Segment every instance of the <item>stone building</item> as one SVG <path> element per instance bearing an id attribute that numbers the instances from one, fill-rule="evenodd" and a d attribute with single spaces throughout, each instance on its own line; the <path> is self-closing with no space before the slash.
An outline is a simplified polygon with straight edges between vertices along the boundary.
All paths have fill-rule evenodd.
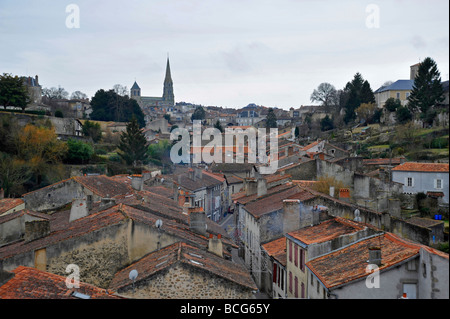
<path id="1" fill-rule="evenodd" d="M 142 299 L 229 299 L 253 299 L 257 288 L 244 266 L 224 259 L 214 253 L 212 241 L 220 242 L 221 238 L 210 238 L 209 250 L 203 250 L 182 242 L 175 243 L 160 250 L 150 253 L 131 265 L 115 274 L 109 288 L 124 296 Z M 133 281 L 129 279 L 129 273 L 133 270 L 137 270 L 137 277 Z"/>
<path id="2" fill-rule="evenodd" d="M 173 86 L 173 82 L 171 76 L 170 66 L 169 62 L 169 58 L 167 58 L 166 72 L 164 82 L 163 93 L 162 97 L 150 97 L 141 95 L 141 89 L 135 80 L 130 92 L 130 97 L 136 100 L 142 109 L 147 109 L 152 107 L 168 109 L 172 109 L 175 104 Z"/>
<path id="3" fill-rule="evenodd" d="M 310 273 L 310 279 L 308 285 L 308 298 L 315 299 L 398 299 L 402 298 L 415 299 L 449 299 L 449 284 L 448 280 L 449 264 L 449 255 L 429 247 L 411 242 L 389 233 L 375 235 L 356 242 L 352 244 L 314 258 L 306 263 L 306 267 Z"/>
<path id="4" fill-rule="evenodd" d="M 0 249 L 0 269 L 10 271 L 19 266 L 32 267 L 59 275 L 65 275 L 66 265 L 75 264 L 80 268 L 80 280 L 105 289 L 118 271 L 152 252 L 181 241 L 199 249 L 207 250 L 210 244 L 207 236 L 221 237 L 221 253 L 223 261 L 231 259 L 231 249 L 236 248 L 224 230 L 219 226 L 203 216 L 187 213 L 175 202 L 165 197 L 144 191 L 118 199 L 119 205 L 113 200 L 95 202 L 89 210 L 86 201 L 74 201 L 70 209 L 63 210 L 50 215 L 25 211 L 16 212 L 0 217 L 0 225 L 8 230 L 8 236 L 3 239 Z"/>

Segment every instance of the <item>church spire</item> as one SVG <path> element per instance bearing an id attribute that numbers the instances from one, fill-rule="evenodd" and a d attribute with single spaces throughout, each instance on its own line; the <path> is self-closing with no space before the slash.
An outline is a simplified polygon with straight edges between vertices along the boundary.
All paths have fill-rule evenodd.
<path id="1" fill-rule="evenodd" d="M 167 83 L 173 83 L 172 81 L 170 69 L 169 57 L 167 57 L 166 74 L 164 83 L 166 84 Z"/>
<path id="2" fill-rule="evenodd" d="M 164 82 L 163 96 L 163 100 L 169 103 L 170 103 L 172 107 L 174 104 L 174 99 L 173 84 L 171 76 L 170 68 L 169 57 L 167 57 L 166 74 Z"/>

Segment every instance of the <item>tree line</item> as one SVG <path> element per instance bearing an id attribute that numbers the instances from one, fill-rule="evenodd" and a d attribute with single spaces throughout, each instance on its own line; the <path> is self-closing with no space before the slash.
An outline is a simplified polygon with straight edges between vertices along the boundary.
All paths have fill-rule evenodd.
<path id="1" fill-rule="evenodd" d="M 428 57 L 421 62 L 416 76 L 414 80 L 414 84 L 407 101 L 406 105 L 402 105 L 401 100 L 394 98 L 388 98 L 382 108 L 378 108 L 375 104 L 375 96 L 369 82 L 357 71 L 352 80 L 348 82 L 343 89 L 337 90 L 332 84 L 325 82 L 320 84 L 312 93 L 310 97 L 311 102 L 318 102 L 320 105 L 335 111 L 334 119 L 327 116 L 320 121 L 321 130 L 324 131 L 332 129 L 338 126 L 339 118 L 339 114 L 343 113 L 342 119 L 344 125 L 354 124 L 358 118 L 362 119 L 367 123 L 379 123 L 383 110 L 390 112 L 394 112 L 398 122 L 402 124 L 412 120 L 415 113 L 427 124 L 431 125 L 437 114 L 435 107 L 444 100 L 444 92 L 441 83 L 441 78 L 435 61 L 432 58 Z M 387 82 L 382 86 L 388 86 L 393 82 Z M 310 119 L 306 119 L 306 124 L 311 124 Z"/>

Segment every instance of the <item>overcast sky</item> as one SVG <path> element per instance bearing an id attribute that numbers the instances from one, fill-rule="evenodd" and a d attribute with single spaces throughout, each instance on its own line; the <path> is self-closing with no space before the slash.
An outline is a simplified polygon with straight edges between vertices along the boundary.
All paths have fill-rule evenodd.
<path id="1" fill-rule="evenodd" d="M 429 56 L 436 61 L 443 81 L 448 80 L 449 66 L 449 0 L 342 0 L 174 0 L 122 1 L 0 0 L 0 72 L 33 76 L 38 75 L 42 87 L 63 87 L 70 93 L 79 90 L 92 97 L 98 89 L 110 89 L 115 84 L 125 85 L 129 89 L 136 79 L 144 96 L 162 96 L 167 54 L 169 54 L 176 103 L 182 101 L 206 105 L 240 108 L 250 103 L 287 109 L 311 104 L 310 95 L 321 82 L 328 82 L 341 90 L 357 71 L 370 83 L 374 91 L 388 80 L 409 79 L 409 67 Z M 74 10 L 65 11 L 69 4 L 75 4 L 79 10 L 79 21 Z"/>

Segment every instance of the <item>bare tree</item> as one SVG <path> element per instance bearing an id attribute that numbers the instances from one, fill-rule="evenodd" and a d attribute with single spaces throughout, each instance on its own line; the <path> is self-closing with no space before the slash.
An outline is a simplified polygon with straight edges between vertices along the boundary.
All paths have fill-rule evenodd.
<path id="1" fill-rule="evenodd" d="M 128 95 L 128 91 L 127 87 L 119 84 L 115 84 L 113 87 L 114 92 L 119 95 L 121 96 L 125 96 Z"/>
<path id="2" fill-rule="evenodd" d="M 73 99 L 86 99 L 89 97 L 86 94 L 80 91 L 76 91 L 72 93 L 70 98 Z"/>
<path id="3" fill-rule="evenodd" d="M 337 92 L 334 86 L 328 83 L 324 82 L 319 85 L 317 89 L 315 89 L 311 95 L 310 100 L 311 98 L 311 102 L 320 102 L 325 106 L 335 105 L 337 97 Z"/>
<path id="4" fill-rule="evenodd" d="M 58 88 L 53 87 L 49 88 L 46 88 L 42 89 L 42 95 L 50 99 L 66 99 L 69 97 L 69 93 L 63 88 L 60 86 L 58 86 Z"/>

